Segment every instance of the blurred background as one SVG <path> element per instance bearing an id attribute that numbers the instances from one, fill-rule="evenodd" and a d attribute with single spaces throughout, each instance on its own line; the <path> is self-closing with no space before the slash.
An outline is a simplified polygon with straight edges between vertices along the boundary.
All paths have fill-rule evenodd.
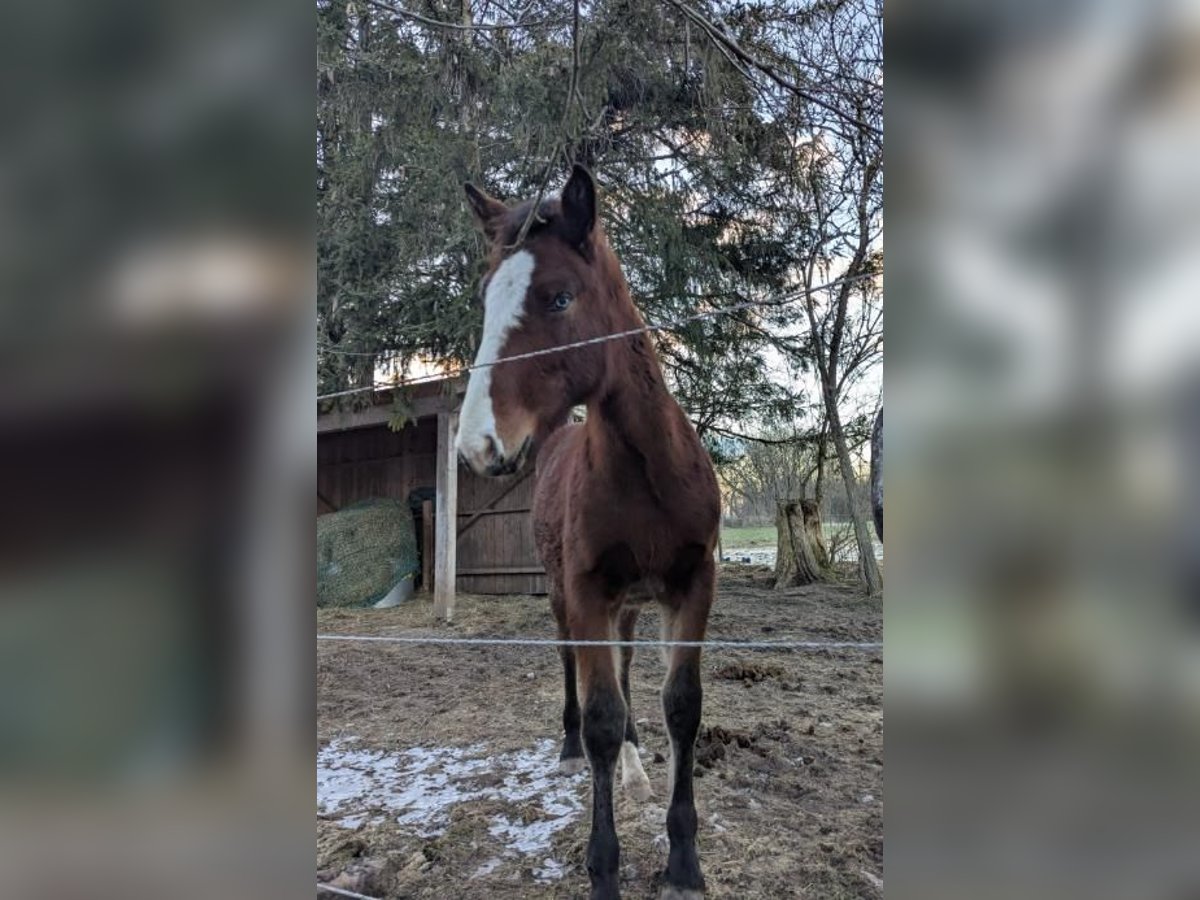
<path id="1" fill-rule="evenodd" d="M 1200 755 L 1200 531 L 1196 519 L 1200 449 L 1200 252 L 1200 10 L 1195 3 L 943 3 L 897 0 L 886 9 L 886 234 L 891 262 L 885 384 L 889 577 L 885 603 L 887 752 L 886 882 L 896 897 L 1200 897 Z"/>
<path id="2" fill-rule="evenodd" d="M 315 378 L 311 63 L 315 33 L 311 8 L 260 0 L 236 3 L 52 2 L 4 5 L 0 18 L 0 349 L 0 846 L 0 895 L 8 897 L 293 897 L 312 888 L 313 730 L 311 503 Z"/>

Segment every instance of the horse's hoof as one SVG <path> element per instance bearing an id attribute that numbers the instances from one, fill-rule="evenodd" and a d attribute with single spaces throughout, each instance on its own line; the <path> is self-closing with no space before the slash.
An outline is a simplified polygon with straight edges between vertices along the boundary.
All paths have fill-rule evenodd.
<path id="1" fill-rule="evenodd" d="M 583 771 L 586 766 L 586 760 L 582 757 L 573 757 L 569 758 L 560 759 L 559 764 L 559 769 L 561 773 L 568 775 L 576 774 Z"/>
<path id="2" fill-rule="evenodd" d="M 704 892 L 700 890 L 681 888 L 668 885 L 663 887 L 658 900 L 704 900 Z"/>

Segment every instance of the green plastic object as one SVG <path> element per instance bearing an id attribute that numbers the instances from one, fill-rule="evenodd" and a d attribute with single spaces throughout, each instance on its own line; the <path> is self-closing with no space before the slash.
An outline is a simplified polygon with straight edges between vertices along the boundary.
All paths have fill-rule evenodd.
<path id="1" fill-rule="evenodd" d="M 420 568 L 413 515 L 408 505 L 391 499 L 367 499 L 339 511 L 317 517 L 317 607 L 362 607 L 374 605 L 398 588 L 411 587 L 411 581 Z M 401 590 L 396 595 L 406 596 L 408 592 Z M 401 585 L 407 578 L 410 585 Z"/>

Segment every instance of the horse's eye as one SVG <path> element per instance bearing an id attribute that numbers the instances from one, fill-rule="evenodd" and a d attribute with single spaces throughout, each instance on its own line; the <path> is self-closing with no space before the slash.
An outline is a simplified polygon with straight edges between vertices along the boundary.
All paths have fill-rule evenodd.
<path id="1" fill-rule="evenodd" d="M 564 291 L 557 294 L 552 301 L 551 308 L 556 311 L 563 311 L 569 306 L 573 299 L 572 293 Z"/>

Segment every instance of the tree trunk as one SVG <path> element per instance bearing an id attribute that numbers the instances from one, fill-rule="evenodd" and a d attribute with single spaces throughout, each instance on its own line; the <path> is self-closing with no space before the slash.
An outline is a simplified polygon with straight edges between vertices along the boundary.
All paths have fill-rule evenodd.
<path id="1" fill-rule="evenodd" d="M 820 504 L 815 500 L 800 500 L 803 523 L 808 534 L 808 538 L 818 564 L 823 572 L 828 570 L 831 562 L 828 550 L 825 544 L 820 514 Z"/>
<path id="2" fill-rule="evenodd" d="M 879 540 L 883 542 L 883 476 L 882 467 L 883 455 L 882 442 L 883 412 L 882 406 L 878 412 L 873 428 L 871 439 L 871 499 L 876 531 Z"/>
<path id="3" fill-rule="evenodd" d="M 823 504 L 825 483 L 825 470 L 828 424 L 827 419 L 822 425 L 816 445 L 816 470 L 814 492 L 814 498 L 819 508 Z"/>
<path id="4" fill-rule="evenodd" d="M 777 500 L 776 522 L 777 534 L 777 555 L 775 571 L 775 588 L 804 585 L 827 579 L 828 555 L 822 539 L 818 508 L 814 500 Z"/>
<path id="5" fill-rule="evenodd" d="M 862 582 L 868 593 L 873 594 L 882 592 L 882 577 L 875 557 L 873 543 L 863 516 L 854 500 L 854 470 L 835 401 L 829 395 L 826 387 L 826 402 L 830 433 L 839 463 L 859 554 L 859 569 Z"/>

